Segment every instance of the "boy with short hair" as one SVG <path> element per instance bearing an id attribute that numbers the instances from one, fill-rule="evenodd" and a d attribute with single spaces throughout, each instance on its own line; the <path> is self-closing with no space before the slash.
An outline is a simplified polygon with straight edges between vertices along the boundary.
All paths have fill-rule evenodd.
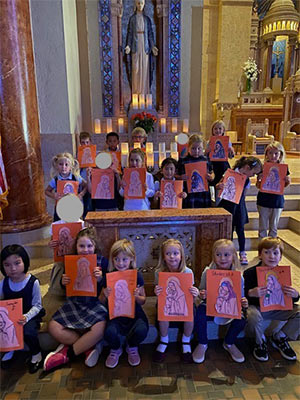
<path id="1" fill-rule="evenodd" d="M 267 287 L 258 287 L 256 268 L 260 266 L 265 266 L 275 268 L 281 260 L 283 251 L 283 243 L 279 238 L 265 237 L 260 242 L 258 248 L 258 254 L 261 261 L 257 265 L 247 269 L 244 273 L 245 291 L 245 295 L 248 299 L 249 305 L 247 316 L 248 322 L 248 328 L 250 332 L 254 333 L 256 343 L 253 352 L 255 358 L 260 361 L 267 361 L 269 357 L 266 340 L 263 330 L 263 320 L 266 319 L 279 321 L 272 333 L 271 343 L 274 348 L 278 349 L 281 354 L 285 359 L 292 360 L 296 360 L 296 354 L 289 344 L 287 339 L 297 340 L 300 332 L 300 308 L 298 304 L 295 304 L 299 299 L 299 292 L 291 286 L 283 285 L 282 290 L 285 295 L 292 298 L 293 302 L 293 310 L 278 310 L 263 312 L 260 311 L 259 298 L 267 294 Z"/>
<path id="2" fill-rule="evenodd" d="M 108 151 L 118 151 L 119 141 L 119 135 L 115 132 L 109 132 L 106 136 L 106 147 Z"/>
<path id="3" fill-rule="evenodd" d="M 83 131 L 79 133 L 79 139 L 80 145 L 90 145 L 92 141 L 91 134 L 89 132 Z"/>

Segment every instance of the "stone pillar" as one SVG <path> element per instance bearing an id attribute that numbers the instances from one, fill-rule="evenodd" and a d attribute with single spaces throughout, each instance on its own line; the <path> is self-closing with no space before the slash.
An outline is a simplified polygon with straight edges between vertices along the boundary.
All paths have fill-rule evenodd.
<path id="1" fill-rule="evenodd" d="M 265 87 L 270 89 L 271 85 L 271 76 L 272 58 L 272 54 L 273 44 L 274 40 L 272 39 L 267 41 L 267 58 L 266 75 Z"/>
<path id="2" fill-rule="evenodd" d="M 296 73 L 295 66 L 295 55 L 296 39 L 289 39 L 288 46 L 288 58 L 289 62 L 288 67 L 288 72 L 287 79 Z"/>
<path id="3" fill-rule="evenodd" d="M 10 189 L 8 197 L 9 205 L 3 212 L 4 218 L 0 223 L 0 231 L 4 233 L 17 232 L 39 228 L 52 220 L 46 212 L 40 142 L 38 111 L 33 53 L 29 4 L 29 0 L 1 0 L 0 34 L 1 74 L 1 98 L 0 132 L 2 140 L 2 151 L 8 183 Z"/>

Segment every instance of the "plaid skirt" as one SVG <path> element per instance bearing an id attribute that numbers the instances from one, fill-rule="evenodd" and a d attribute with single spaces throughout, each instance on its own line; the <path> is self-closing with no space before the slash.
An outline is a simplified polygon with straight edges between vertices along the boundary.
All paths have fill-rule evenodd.
<path id="1" fill-rule="evenodd" d="M 67 298 L 66 304 L 65 302 L 62 307 L 58 309 L 52 318 L 54 320 L 63 326 L 67 328 L 74 329 L 87 329 L 94 325 L 98 322 L 104 321 L 108 318 L 108 313 L 106 307 L 100 302 L 98 298 L 90 297 L 85 297 L 79 298 L 77 297 Z"/>

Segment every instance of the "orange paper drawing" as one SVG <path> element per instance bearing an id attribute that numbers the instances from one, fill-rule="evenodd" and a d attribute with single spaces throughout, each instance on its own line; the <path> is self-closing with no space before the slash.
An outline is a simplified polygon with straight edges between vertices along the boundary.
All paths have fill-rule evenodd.
<path id="1" fill-rule="evenodd" d="M 126 199 L 144 199 L 145 197 L 146 170 L 145 168 L 126 168 L 125 167 L 124 172 L 123 180 L 125 180 L 124 197 Z"/>
<path id="2" fill-rule="evenodd" d="M 106 274 L 107 286 L 113 290 L 108 298 L 109 312 L 109 318 L 112 319 L 118 317 L 124 317 L 135 318 L 135 298 L 133 294 L 137 286 L 137 270 L 127 270 L 120 272 L 119 271 Z"/>
<path id="3" fill-rule="evenodd" d="M 110 152 L 112 159 L 112 163 L 111 167 L 114 167 L 120 174 L 121 172 L 121 152 L 119 151 L 112 151 Z"/>
<path id="4" fill-rule="evenodd" d="M 211 149 L 209 155 L 211 161 L 227 161 L 228 159 L 229 138 L 228 136 L 211 136 L 209 144 Z"/>
<path id="5" fill-rule="evenodd" d="M 93 272 L 97 265 L 97 258 L 96 254 L 91 254 L 89 255 L 71 255 L 65 256 L 65 271 L 66 275 L 70 277 L 71 282 L 66 286 L 66 296 L 97 296 L 97 283 L 96 279 L 93 274 Z"/>
<path id="6" fill-rule="evenodd" d="M 95 162 L 96 154 L 96 145 L 80 145 L 78 148 L 78 160 L 81 168 L 91 167 L 95 167 L 96 166 Z"/>
<path id="7" fill-rule="evenodd" d="M 241 319 L 241 275 L 240 271 L 230 271 L 213 269 L 207 271 L 207 312 L 206 310 L 207 315 L 235 319 Z"/>
<path id="8" fill-rule="evenodd" d="M 73 194 L 77 195 L 78 193 L 79 182 L 78 181 L 64 180 L 58 180 L 57 183 L 57 193 L 61 194 L 62 195 Z"/>
<path id="9" fill-rule="evenodd" d="M 173 180 L 162 180 L 161 183 L 161 191 L 163 195 L 160 199 L 160 209 L 181 209 L 182 207 L 182 198 L 179 197 L 179 194 L 182 193 L 183 189 L 183 181 L 177 180 L 179 181 Z"/>
<path id="10" fill-rule="evenodd" d="M 224 185 L 225 185 L 223 190 L 220 195 L 220 198 L 222 198 L 229 201 L 234 203 L 239 204 L 240 200 L 242 194 L 246 179 L 245 175 L 237 172 L 230 169 L 227 169 L 225 173 L 223 181 Z"/>
<path id="11" fill-rule="evenodd" d="M 58 240 L 58 247 L 54 249 L 54 261 L 58 262 L 64 260 L 64 255 L 68 255 L 73 253 L 73 247 L 76 237 L 78 233 L 82 228 L 82 222 L 74 222 L 76 223 L 52 224 L 53 240 Z"/>
<path id="12" fill-rule="evenodd" d="M 114 199 L 114 174 L 112 169 L 110 168 L 106 169 L 92 169 L 92 196 L 90 196 L 94 199 Z"/>
<path id="13" fill-rule="evenodd" d="M 290 266 L 278 266 L 274 268 L 268 267 L 257 267 L 256 269 L 257 273 L 258 287 L 267 287 L 267 292 L 264 296 L 260 297 L 260 303 L 261 311 L 284 310 L 289 310 L 293 309 L 293 303 L 292 298 L 287 296 L 283 293 L 282 286 L 286 285 L 291 286 L 291 277 Z"/>
<path id="14" fill-rule="evenodd" d="M 187 156 L 188 152 L 188 143 L 184 144 L 177 143 L 177 147 L 179 156 L 179 158 L 185 158 Z"/>
<path id="15" fill-rule="evenodd" d="M 193 313 L 193 297 L 189 290 L 189 288 L 193 286 L 193 275 L 190 273 L 179 273 L 159 272 L 158 281 L 158 285 L 163 288 L 162 292 L 158 297 L 158 321 L 193 321 L 194 318 Z"/>
<path id="16" fill-rule="evenodd" d="M 287 164 L 271 163 L 265 163 L 263 167 L 263 175 L 261 183 L 260 190 L 262 192 L 282 195 L 284 191 L 285 183 L 285 178 L 287 174 L 287 170 L 288 166 Z"/>
<path id="17" fill-rule="evenodd" d="M 0 300 L 0 351 L 5 352 L 13 350 L 19 350 L 24 348 L 23 326 L 17 322 L 23 317 L 22 297 L 17 299 L 5 300 Z"/>
<path id="18" fill-rule="evenodd" d="M 207 163 L 204 161 L 199 161 L 201 162 L 191 163 L 185 164 L 185 170 L 187 177 L 188 175 L 187 183 L 188 189 L 188 193 L 192 193 L 199 192 L 208 191 L 208 186 L 206 177 L 207 173 Z"/>

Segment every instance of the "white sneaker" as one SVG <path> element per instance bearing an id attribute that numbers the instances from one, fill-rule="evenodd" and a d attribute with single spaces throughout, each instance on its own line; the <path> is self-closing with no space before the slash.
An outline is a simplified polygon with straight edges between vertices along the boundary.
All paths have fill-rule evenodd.
<path id="1" fill-rule="evenodd" d="M 193 353 L 192 354 L 193 361 L 196 363 L 201 363 L 203 362 L 205 358 L 205 354 L 208 347 L 208 345 L 206 344 L 198 344 Z"/>
<path id="2" fill-rule="evenodd" d="M 235 362 L 241 363 L 245 361 L 245 357 L 244 356 L 235 345 L 236 344 L 229 345 L 224 342 L 223 344 L 223 348 L 227 351 L 228 351 L 232 358 Z"/>

